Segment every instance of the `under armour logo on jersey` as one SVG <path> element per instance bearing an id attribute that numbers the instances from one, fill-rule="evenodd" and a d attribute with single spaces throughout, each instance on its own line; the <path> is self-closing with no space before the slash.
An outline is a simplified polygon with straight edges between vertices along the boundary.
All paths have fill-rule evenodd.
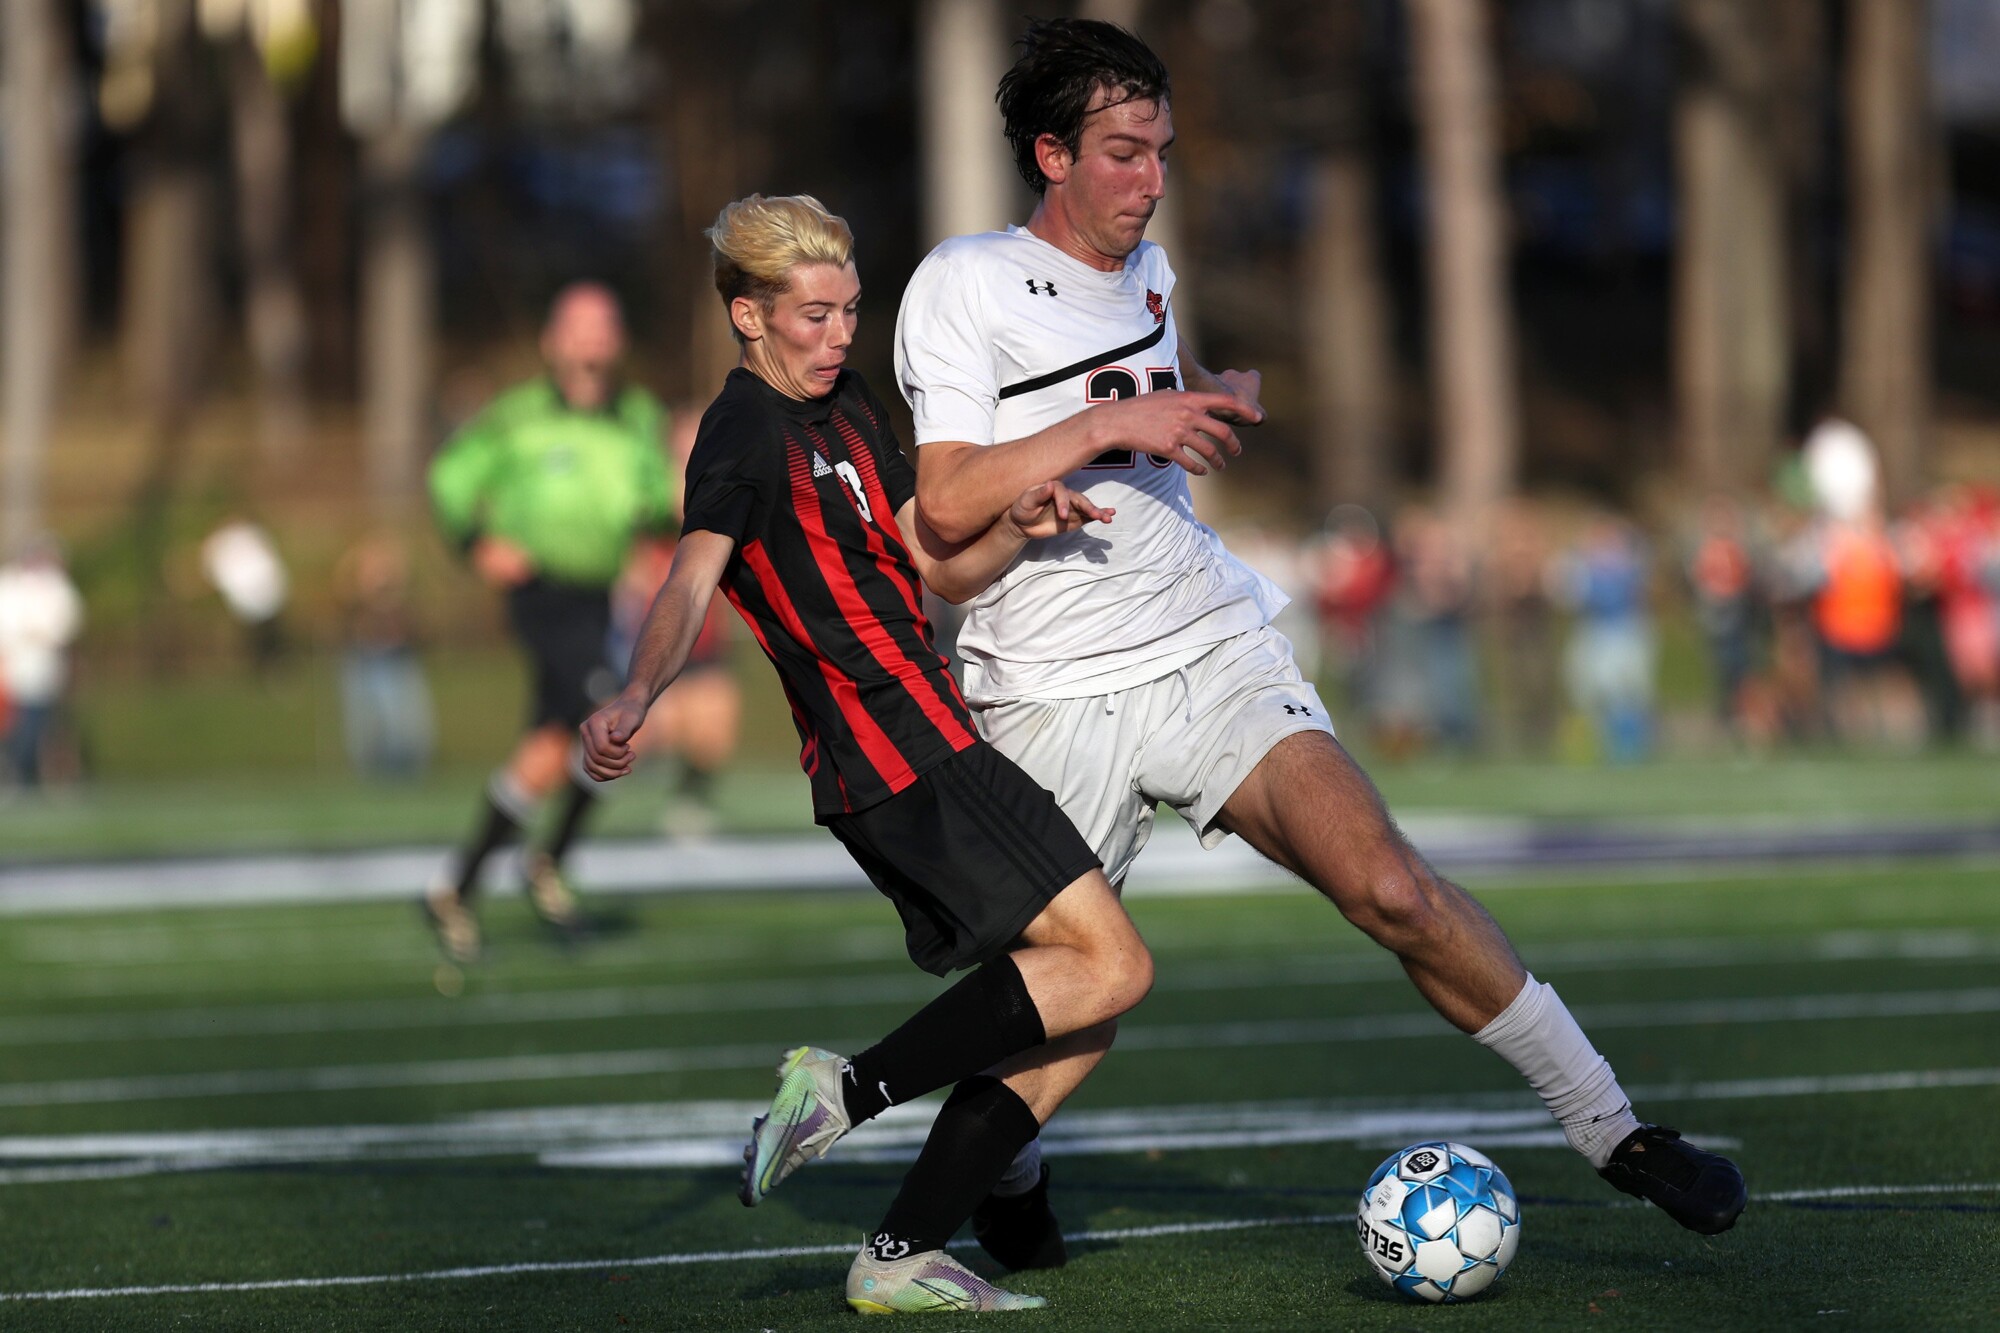
<path id="1" fill-rule="evenodd" d="M 817 450 L 813 451 L 813 459 L 812 474 L 815 479 L 831 474 L 834 470 Z"/>
<path id="2" fill-rule="evenodd" d="M 1302 714 L 1306 716 L 1312 716 L 1312 711 L 1309 707 L 1301 706 L 1296 706 L 1288 703 L 1283 705 L 1284 711 L 1289 715 L 1297 715 Z"/>
<path id="3" fill-rule="evenodd" d="M 1030 294 L 1045 294 L 1055 298 L 1058 294 L 1053 280 L 1041 282 L 1039 286 L 1035 278 L 1030 277 L 1025 280 Z"/>

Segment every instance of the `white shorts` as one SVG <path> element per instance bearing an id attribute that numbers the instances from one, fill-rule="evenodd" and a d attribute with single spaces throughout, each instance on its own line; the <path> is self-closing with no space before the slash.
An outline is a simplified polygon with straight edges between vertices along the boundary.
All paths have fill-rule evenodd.
<path id="1" fill-rule="evenodd" d="M 1334 732 L 1317 690 L 1302 678 L 1285 637 L 1267 625 L 1216 644 L 1197 659 L 1167 676 L 1111 694 L 1082 698 L 1005 700 L 974 711 L 984 737 L 1049 791 L 1099 857 L 1112 884 L 1120 884 L 1150 836 L 1157 802 L 1169 805 L 1196 831 L 1205 847 L 1214 847 L 1227 835 L 1213 825 L 1228 798 L 1270 750 L 1284 737 L 1304 731 Z"/>

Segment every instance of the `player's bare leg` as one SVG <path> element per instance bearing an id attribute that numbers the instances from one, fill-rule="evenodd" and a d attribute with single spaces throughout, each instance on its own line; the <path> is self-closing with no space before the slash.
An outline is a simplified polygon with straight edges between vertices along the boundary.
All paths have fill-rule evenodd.
<path id="1" fill-rule="evenodd" d="M 1527 973 L 1506 937 L 1484 908 L 1460 887 L 1435 874 L 1394 825 L 1373 783 L 1331 735 L 1304 731 L 1284 739 L 1268 753 L 1225 804 L 1219 822 L 1270 859 L 1301 877 L 1329 898 L 1351 923 L 1396 955 L 1417 988 L 1441 1015 L 1465 1032 L 1476 1033 L 1498 1016 L 1521 992 Z"/>
<path id="2" fill-rule="evenodd" d="M 1499 926 L 1475 899 L 1430 868 L 1395 826 L 1372 782 L 1329 734 L 1308 731 L 1281 740 L 1226 801 L 1218 823 L 1321 891 L 1352 923 L 1396 955 L 1415 985 L 1441 1015 L 1510 1062 L 1542 1097 L 1570 1141 L 1616 1188 L 1654 1202 L 1688 1228 L 1712 1234 L 1732 1226 L 1746 1199 L 1741 1174 L 1730 1161 L 1683 1143 L 1673 1131 L 1639 1124 L 1608 1063 L 1597 1053 L 1553 990 L 1527 973 Z"/>

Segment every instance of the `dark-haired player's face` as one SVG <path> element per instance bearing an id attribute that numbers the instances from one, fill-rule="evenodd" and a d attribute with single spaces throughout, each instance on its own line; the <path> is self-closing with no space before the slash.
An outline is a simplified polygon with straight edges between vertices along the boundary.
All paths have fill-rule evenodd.
<path id="1" fill-rule="evenodd" d="M 745 365 L 781 392 L 800 400 L 824 397 L 832 391 L 857 328 L 860 282 L 852 262 L 840 268 L 828 263 L 803 264 L 790 271 L 790 289 L 777 298 L 767 313 L 748 300 L 738 300 L 732 311 L 746 337 Z"/>
<path id="2" fill-rule="evenodd" d="M 1065 209 L 1081 240 L 1106 258 L 1121 260 L 1138 247 L 1153 213 L 1165 192 L 1167 153 L 1174 137 L 1170 103 L 1150 100 L 1117 102 L 1109 91 L 1100 89 L 1092 104 L 1102 106 L 1086 117 L 1077 152 L 1060 187 Z"/>

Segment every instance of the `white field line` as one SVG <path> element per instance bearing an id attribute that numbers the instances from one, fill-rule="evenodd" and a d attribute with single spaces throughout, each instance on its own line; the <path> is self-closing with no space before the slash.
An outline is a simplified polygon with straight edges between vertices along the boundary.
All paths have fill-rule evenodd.
<path id="1" fill-rule="evenodd" d="M 835 1243 L 729 1251 L 709 1251 L 602 1260 L 546 1261 L 470 1266 L 415 1273 L 284 1279 L 231 1283 L 220 1282 L 113 1288 L 88 1288 L 22 1293 L 0 1293 L 0 1302 L 266 1291 L 471 1279 L 525 1274 L 637 1269 L 853 1253 L 853 1241 Z M 1232 1219 L 1080 1232 L 1067 1238 L 1075 1242 L 1104 1242 L 1292 1226 L 1334 1225 L 1352 1222 L 1353 1214 Z M 963 1248 L 972 1242 L 959 1241 L 952 1248 Z"/>
<path id="2" fill-rule="evenodd" d="M 658 1169 L 732 1167 L 740 1162 L 744 1127 L 764 1103 L 714 1101 L 565 1107 L 478 1112 L 414 1124 L 0 1137 L 0 1165 L 0 1185 L 28 1185 L 270 1163 L 523 1156 L 557 1168 Z M 1564 1140 L 1529 1094 L 1516 1090 L 1392 1101 L 1384 1099 L 1298 1100 L 1069 1111 L 1048 1125 L 1044 1150 L 1055 1155 L 1233 1148 L 1328 1142 L 1378 1143 L 1389 1147 L 1423 1138 L 1455 1138 L 1496 1147 L 1564 1148 Z M 1728 1081 L 1629 1088 L 1636 1103 L 1718 1101 L 2000 1086 L 2000 1067 Z M 932 1098 L 893 1108 L 843 1141 L 841 1162 L 907 1161 L 924 1140 L 938 1099 Z"/>
<path id="3" fill-rule="evenodd" d="M 134 1076 L 0 1084 L 0 1108 L 282 1093 L 325 1093 L 389 1087 L 444 1086 L 651 1075 L 756 1068 L 771 1062 L 772 1044 L 739 1044 L 719 1047 L 664 1048 Z M 1574 1014 L 1587 1030 L 1852 1019 L 1938 1018 L 2000 1012 L 2000 987 L 1954 990 L 1764 997 L 1579 1007 Z M 1120 1032 L 1119 1047 L 1126 1052 L 1406 1040 L 1460 1035 L 1432 1012 L 1404 1013 L 1333 1019 L 1279 1020 L 1183 1025 L 1130 1025 Z M 868 1039 L 844 1038 L 826 1043 L 833 1049 L 860 1049 Z"/>
<path id="4" fill-rule="evenodd" d="M 145 1297 L 187 1294 L 219 1294 L 467 1280 L 544 1273 L 610 1271 L 849 1254 L 854 1249 L 851 1241 L 810 1245 L 675 1253 L 627 1258 L 525 1262 L 468 1266 L 409 1273 L 297 1278 L 242 1282 L 211 1282 L 101 1288 L 76 1288 L 28 1292 L 0 1292 L 0 1302 L 16 1302 Z M 1353 1213 L 1268 1218 L 1237 1218 L 1079 1232 L 1068 1237 L 1075 1243 L 1123 1241 L 1287 1227 L 1341 1226 L 1353 1222 Z M 1943 1193 L 2000 1193 L 2000 1182 L 1991 1183 L 1888 1185 L 1752 1194 L 1754 1201 L 1776 1202 L 1855 1197 L 1856 1193 L 1871 1197 L 1920 1196 Z M 1610 1207 L 1636 1207 L 1644 1205 L 1620 1202 Z M 961 1249 L 972 1242 L 959 1241 L 952 1246 Z"/>
<path id="5" fill-rule="evenodd" d="M 0 1045 L 428 1029 L 538 1022 L 580 1022 L 682 1014 L 695 1015 L 794 1009 L 804 1011 L 894 1003 L 922 1003 L 942 989 L 943 982 L 906 970 L 832 979 L 698 983 L 485 995 L 465 998 L 193 1008 L 0 1018 Z M 1722 939 L 1581 941 L 1535 950 L 1534 964 L 1547 975 L 1801 963 L 1964 962 L 2000 959 L 2000 938 L 1966 930 L 1825 932 L 1800 941 Z M 1400 967 L 1387 954 L 1297 955 L 1261 963 L 1165 963 L 1155 989 L 1161 993 L 1372 984 L 1401 976 Z"/>
<path id="6" fill-rule="evenodd" d="M 558 1168 L 690 1168 L 739 1165 L 746 1126 L 766 1105 L 749 1101 L 485 1113 L 417 1124 L 151 1133 L 27 1136 L 0 1139 L 0 1162 L 47 1163 L 0 1170 L 0 1184 L 33 1184 L 285 1162 L 432 1159 L 518 1155 Z M 1042 1140 L 1050 1155 L 1104 1154 L 1332 1142 L 1380 1142 L 1389 1147 L 1431 1137 L 1528 1147 L 1565 1147 L 1563 1136 L 1541 1107 L 1488 1109 L 1458 1107 L 1350 1109 L 1307 1103 L 1228 1103 L 1072 1111 L 1049 1123 Z M 842 1140 L 841 1163 L 898 1162 L 912 1159 L 930 1132 L 939 1098 L 899 1106 Z"/>

